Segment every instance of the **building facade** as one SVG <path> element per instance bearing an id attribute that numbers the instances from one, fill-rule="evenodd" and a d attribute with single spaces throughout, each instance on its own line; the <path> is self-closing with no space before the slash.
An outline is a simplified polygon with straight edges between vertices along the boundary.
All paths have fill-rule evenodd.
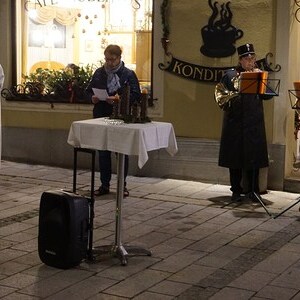
<path id="1" fill-rule="evenodd" d="M 235 35 L 227 52 L 212 53 L 205 33 L 206 27 L 215 23 L 212 17 L 217 4 L 213 1 L 191 1 L 187 4 L 183 1 L 153 1 L 152 24 L 152 93 L 154 106 L 149 108 L 149 115 L 153 120 L 171 122 L 175 130 L 179 151 L 175 157 L 170 157 L 164 150 L 154 151 L 143 169 L 138 169 L 135 156 L 131 158 L 130 173 L 134 175 L 179 178 L 219 183 L 228 183 L 227 169 L 218 167 L 218 153 L 222 122 L 222 112 L 214 101 L 214 86 L 219 75 L 218 70 L 234 66 L 237 62 L 236 46 L 246 43 L 253 43 L 259 60 L 267 61 L 272 71 L 270 77 L 279 81 L 278 95 L 264 105 L 270 165 L 268 169 L 261 172 L 268 189 L 284 190 L 299 192 L 300 188 L 297 184 L 300 174 L 297 165 L 299 153 L 298 139 L 295 138 L 295 110 L 292 106 L 295 102 L 293 82 L 300 80 L 299 64 L 300 60 L 298 53 L 300 27 L 297 1 L 269 0 L 259 0 L 247 1 L 243 0 L 227 1 L 218 4 L 228 7 L 232 16 L 227 27 L 235 29 Z M 67 167 L 72 167 L 73 159 L 73 149 L 66 142 L 71 123 L 76 120 L 88 119 L 92 117 L 92 106 L 88 104 L 47 103 L 24 101 L 8 101 L 2 97 L 2 159 Z M 19 61 L 24 53 L 16 51 L 21 38 L 20 33 L 14 34 L 15 27 L 21 28 L 24 20 L 15 17 L 16 2 L 12 0 L 2 0 L 0 6 L 2 37 L 0 61 L 5 73 L 5 87 L 9 88 L 17 82 L 17 76 L 21 73 Z M 82 167 L 89 167 L 89 158 L 83 157 L 79 161 Z M 217 35 L 216 40 L 221 40 Z"/>

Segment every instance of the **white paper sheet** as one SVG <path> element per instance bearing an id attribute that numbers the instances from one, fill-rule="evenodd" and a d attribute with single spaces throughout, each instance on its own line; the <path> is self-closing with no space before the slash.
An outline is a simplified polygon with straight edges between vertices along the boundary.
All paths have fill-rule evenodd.
<path id="1" fill-rule="evenodd" d="M 106 100 L 108 97 L 109 96 L 106 90 L 107 89 L 102 89 L 92 88 L 93 91 L 95 96 L 101 100 L 102 101 L 106 101 Z"/>

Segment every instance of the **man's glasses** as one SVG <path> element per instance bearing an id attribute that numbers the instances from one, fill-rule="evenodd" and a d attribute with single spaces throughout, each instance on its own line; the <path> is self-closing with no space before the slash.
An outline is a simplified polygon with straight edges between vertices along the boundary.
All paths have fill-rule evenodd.
<path id="1" fill-rule="evenodd" d="M 104 58 L 106 62 L 114 62 L 120 57 L 106 57 Z"/>

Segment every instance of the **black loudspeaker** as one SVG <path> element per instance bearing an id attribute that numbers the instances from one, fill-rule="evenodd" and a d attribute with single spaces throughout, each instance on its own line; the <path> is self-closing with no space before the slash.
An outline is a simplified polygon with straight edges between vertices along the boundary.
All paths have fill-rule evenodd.
<path id="1" fill-rule="evenodd" d="M 88 199 L 77 194 L 60 190 L 55 190 L 42 193 L 41 200 L 40 199 L 39 218 L 38 247 L 39 256 L 42 262 L 50 266 L 65 269 L 77 266 L 87 256 L 89 233 L 89 221 L 90 209 Z"/>

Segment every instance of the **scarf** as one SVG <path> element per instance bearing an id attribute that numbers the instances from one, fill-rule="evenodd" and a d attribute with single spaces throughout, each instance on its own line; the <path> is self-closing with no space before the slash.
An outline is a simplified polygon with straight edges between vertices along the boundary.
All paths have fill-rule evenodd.
<path id="1" fill-rule="evenodd" d="M 118 72 L 122 65 L 122 61 L 120 61 L 120 64 L 115 67 L 111 69 L 109 69 L 104 65 L 105 70 L 107 74 L 107 86 L 109 94 L 112 94 L 118 90 L 121 86 L 119 81 L 120 79 L 118 75 L 116 73 Z"/>

